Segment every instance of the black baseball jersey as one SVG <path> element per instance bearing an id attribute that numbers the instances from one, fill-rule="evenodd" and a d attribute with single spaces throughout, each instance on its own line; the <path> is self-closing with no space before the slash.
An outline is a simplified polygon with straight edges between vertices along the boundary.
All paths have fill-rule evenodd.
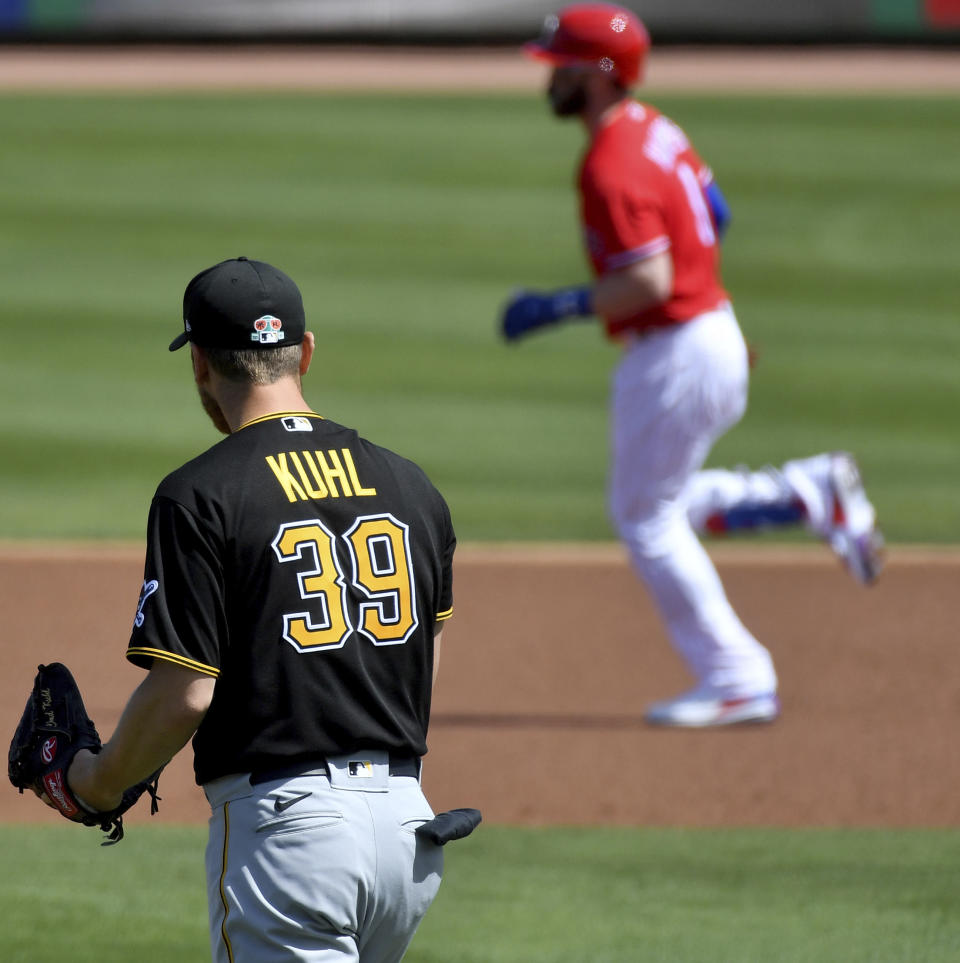
<path id="1" fill-rule="evenodd" d="M 456 541 L 447 504 L 417 465 L 359 437 L 356 432 L 311 413 L 276 414 L 253 421 L 168 476 L 158 487 L 149 515 L 144 583 L 126 658 L 145 668 L 160 658 L 216 677 L 213 701 L 193 740 L 197 783 L 231 773 L 256 771 L 364 748 L 378 748 L 405 755 L 424 755 L 430 706 L 435 624 L 452 614 L 452 560 Z"/>

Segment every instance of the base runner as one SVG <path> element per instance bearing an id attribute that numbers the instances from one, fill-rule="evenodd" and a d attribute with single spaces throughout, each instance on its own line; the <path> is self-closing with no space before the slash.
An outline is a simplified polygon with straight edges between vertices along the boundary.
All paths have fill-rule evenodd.
<path id="1" fill-rule="evenodd" d="M 757 472 L 701 471 L 714 442 L 742 418 L 747 405 L 748 351 L 719 271 L 719 241 L 731 216 L 724 195 L 683 129 L 651 105 L 633 100 L 628 91 L 640 81 L 650 40 L 642 22 L 629 10 L 606 3 L 573 4 L 547 19 L 542 37 L 526 46 L 527 53 L 552 65 L 547 97 L 556 116 L 579 118 L 588 137 L 578 179 L 583 236 L 595 279 L 591 285 L 546 292 L 520 291 L 505 306 L 500 324 L 510 342 L 567 318 L 599 316 L 607 335 L 623 346 L 612 389 L 612 461 L 609 502 L 612 519 L 637 571 L 655 600 L 672 642 L 696 680 L 692 690 L 648 707 L 647 721 L 667 726 L 708 726 L 773 720 L 779 714 L 778 681 L 769 651 L 746 628 L 729 603 L 715 569 L 694 532 L 725 532 L 802 523 L 829 544 L 857 580 L 869 584 L 879 572 L 882 541 L 853 456 L 844 452 L 823 453 Z"/>

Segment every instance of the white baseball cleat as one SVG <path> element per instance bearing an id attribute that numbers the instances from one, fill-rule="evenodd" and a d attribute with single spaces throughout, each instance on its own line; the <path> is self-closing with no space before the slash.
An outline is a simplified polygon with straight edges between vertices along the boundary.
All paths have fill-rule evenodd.
<path id="1" fill-rule="evenodd" d="M 644 720 L 651 725 L 697 728 L 749 723 L 770 723 L 778 717 L 780 710 L 779 700 L 775 692 L 768 692 L 745 697 L 731 697 L 710 688 L 698 687 L 673 699 L 654 703 L 645 711 Z"/>
<path id="2" fill-rule="evenodd" d="M 853 577 L 863 584 L 870 584 L 876 579 L 883 565 L 884 540 L 876 524 L 876 512 L 866 494 L 856 460 L 847 452 L 834 452 L 831 456 L 829 482 L 832 499 L 832 514 L 827 540 L 833 550 Z"/>

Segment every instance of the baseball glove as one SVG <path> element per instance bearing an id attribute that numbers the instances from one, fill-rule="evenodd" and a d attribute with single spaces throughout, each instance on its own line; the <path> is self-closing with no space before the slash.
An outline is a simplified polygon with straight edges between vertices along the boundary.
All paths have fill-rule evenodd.
<path id="1" fill-rule="evenodd" d="M 151 813 L 157 812 L 157 784 L 161 770 L 124 792 L 120 805 L 107 812 L 92 811 L 73 794 L 68 785 L 67 772 L 78 750 L 87 749 L 97 754 L 103 747 L 96 727 L 87 714 L 79 689 L 70 671 L 61 662 L 39 666 L 32 690 L 10 746 L 7 771 L 11 782 L 22 794 L 26 788 L 45 798 L 67 819 L 89 826 L 99 826 L 107 836 L 104 845 L 117 842 L 124 836 L 122 816 L 146 792 L 151 796 Z"/>

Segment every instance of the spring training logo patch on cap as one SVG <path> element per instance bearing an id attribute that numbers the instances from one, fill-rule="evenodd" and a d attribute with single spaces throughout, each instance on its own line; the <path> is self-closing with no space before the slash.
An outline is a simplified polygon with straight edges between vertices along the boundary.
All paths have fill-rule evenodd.
<path id="1" fill-rule="evenodd" d="M 251 341 L 256 341 L 261 344 L 272 344 L 277 342 L 283 340 L 285 336 L 282 330 L 283 325 L 281 320 L 271 315 L 265 315 L 254 321 L 254 330 L 250 335 Z"/>
<path id="2" fill-rule="evenodd" d="M 184 330 L 169 344 L 172 352 L 190 342 L 200 347 L 236 351 L 273 349 L 302 343 L 305 330 L 305 315 L 299 289 L 289 276 L 265 262 L 240 257 L 221 262 L 197 274 L 188 284 L 183 297 Z"/>

